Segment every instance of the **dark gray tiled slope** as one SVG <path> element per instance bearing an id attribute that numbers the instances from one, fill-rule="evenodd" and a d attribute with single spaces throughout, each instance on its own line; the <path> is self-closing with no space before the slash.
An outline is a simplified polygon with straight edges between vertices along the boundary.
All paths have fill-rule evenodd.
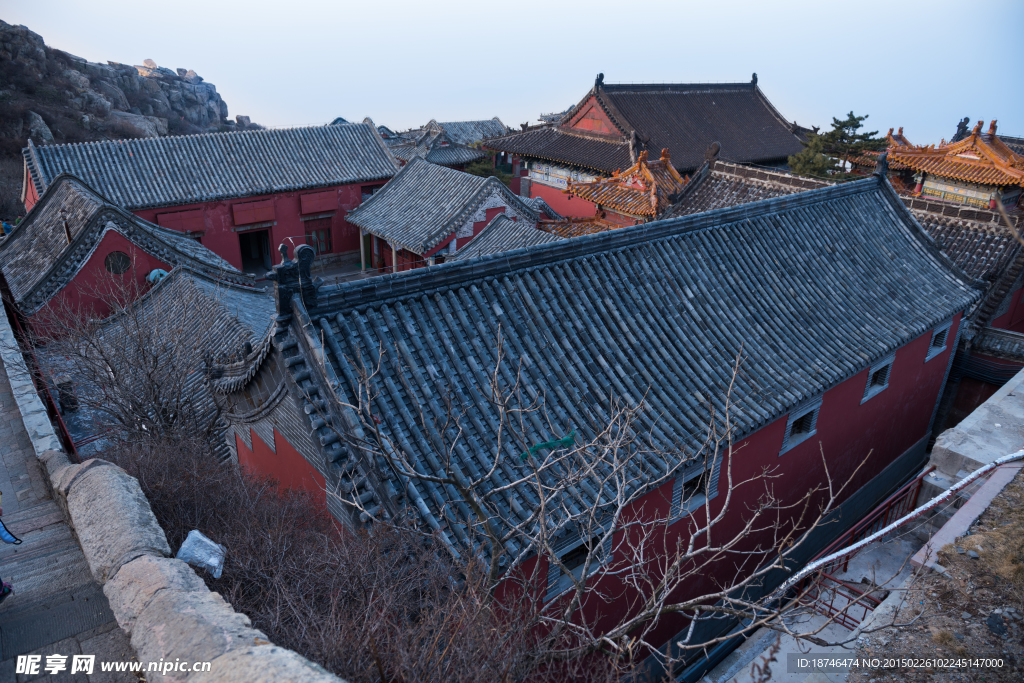
<path id="1" fill-rule="evenodd" d="M 536 245 L 559 241 L 562 238 L 538 229 L 535 226 L 512 220 L 500 213 L 463 249 L 456 254 L 451 260 L 462 260 L 524 248 Z"/>
<path id="2" fill-rule="evenodd" d="M 394 161 L 370 123 L 346 124 L 285 129 L 220 133 L 29 147 L 23 152 L 39 194 L 60 173 L 76 174 L 112 201 L 128 209 L 191 203 L 388 178 L 396 172 Z"/>
<path id="3" fill-rule="evenodd" d="M 348 214 L 346 220 L 392 243 L 422 254 L 434 247 L 467 221 L 480 204 L 495 191 L 501 193 L 507 202 L 516 206 L 522 213 L 533 214 L 531 209 L 496 178 L 484 178 L 429 163 L 421 159 L 413 159 L 381 190 L 365 203 Z"/>
<path id="4" fill-rule="evenodd" d="M 469 145 L 479 142 L 484 138 L 497 136 L 505 134 L 508 130 L 498 118 L 484 120 L 448 122 L 437 123 L 453 142 Z"/>
<path id="5" fill-rule="evenodd" d="M 655 447 L 669 451 L 688 451 L 709 420 L 709 401 L 719 414 L 737 354 L 745 359 L 734 389 L 733 420 L 740 434 L 750 432 L 853 374 L 971 304 L 979 295 L 927 238 L 888 184 L 870 179 L 734 208 L 639 226 L 321 290 L 319 307 L 309 313 L 324 326 L 335 367 L 343 401 L 355 403 L 353 358 L 374 358 L 381 344 L 388 354 L 381 368 L 375 408 L 389 434 L 428 472 L 438 465 L 430 456 L 433 422 L 425 429 L 418 419 L 421 407 L 431 419 L 441 419 L 441 396 L 451 390 L 467 414 L 456 459 L 467 475 L 487 471 L 496 445 L 496 411 L 482 399 L 496 361 L 495 345 L 500 332 L 506 362 L 498 377 L 508 387 L 518 366 L 527 392 L 541 402 L 554 428 L 540 418 L 527 421 L 525 438 L 504 443 L 508 455 L 576 429 L 583 440 L 595 437 L 594 426 L 608 424 L 609 395 L 634 403 L 645 397 L 649 409 L 639 419 L 638 430 L 651 433 Z M 658 455 L 637 456 L 638 484 L 667 466 Z M 514 493 L 525 510 L 535 502 L 532 491 L 525 489 Z M 442 518 L 429 491 L 424 492 L 430 518 Z M 499 470 L 492 481 L 498 486 L 515 472 Z M 592 488 L 579 491 L 587 505 L 595 493 Z M 518 459 L 509 457 L 505 466 L 518 467 Z"/>

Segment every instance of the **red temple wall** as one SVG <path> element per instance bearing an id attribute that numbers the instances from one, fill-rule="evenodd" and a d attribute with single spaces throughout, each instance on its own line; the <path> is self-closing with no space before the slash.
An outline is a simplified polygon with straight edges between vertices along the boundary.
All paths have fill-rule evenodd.
<path id="1" fill-rule="evenodd" d="M 1018 289 L 1010 294 L 1011 300 L 1008 310 L 1002 315 L 992 320 L 991 327 L 1013 331 L 1013 332 L 1024 333 L 1024 299 L 1024 289 Z"/>
<path id="2" fill-rule="evenodd" d="M 826 486 L 825 459 L 835 487 L 849 481 L 839 502 L 850 496 L 925 437 L 941 390 L 949 360 L 950 348 L 925 363 L 931 340 L 931 330 L 897 350 L 887 388 L 861 404 L 869 372 L 868 368 L 823 393 L 815 435 L 780 455 L 789 415 L 780 417 L 742 440 L 733 451 L 732 477 L 735 482 L 757 476 L 766 467 L 773 468 L 772 488 L 787 502 L 797 502 L 810 488 Z M 719 542 L 740 534 L 747 512 L 764 492 L 764 484 L 735 488 L 729 508 L 734 512 L 716 526 Z M 593 596 L 583 611 L 593 617 L 600 614 L 610 624 L 636 596 L 607 576 L 604 594 L 619 596 L 611 607 Z M 636 503 L 633 514 L 642 518 L 655 514 L 663 519 L 668 514 L 673 483 L 668 482 Z M 715 580 L 724 580 L 736 557 L 729 557 L 719 570 L 704 571 L 687 585 L 687 596 L 717 591 Z M 665 617 L 648 642 L 661 644 L 681 630 L 688 623 L 681 617 Z M 675 536 L 687 537 L 694 517 L 688 515 L 672 525 L 665 547 L 674 548 Z M 720 511 L 728 490 L 728 476 L 724 466 L 719 479 L 719 494 L 710 504 L 712 515 Z M 747 537 L 746 548 L 772 545 L 771 531 Z M 955 338 L 959 314 L 949 336 Z M 812 520 L 818 507 L 812 504 Z M 867 460 L 858 472 L 857 468 L 867 456 Z M 818 501 L 824 501 L 824 494 L 819 494 Z M 850 525 L 857 520 L 843 520 Z"/>
<path id="3" fill-rule="evenodd" d="M 326 505 L 326 483 L 322 475 L 314 469 L 298 451 L 275 429 L 273 433 L 274 437 L 274 449 L 272 449 L 250 428 L 252 450 L 248 448 L 239 436 L 235 435 L 239 464 L 250 473 L 276 478 L 282 488 L 294 488 L 307 491 L 321 504 Z"/>
<path id="4" fill-rule="evenodd" d="M 153 223 L 168 224 L 174 229 L 179 224 L 191 232 L 201 232 L 200 242 L 237 268 L 243 269 L 239 233 L 268 229 L 272 263 L 281 263 L 277 246 L 289 238 L 293 247 L 306 243 L 304 222 L 299 218 L 332 212 L 331 221 L 332 253 L 359 251 L 359 229 L 345 220 L 348 211 L 361 205 L 363 189 L 381 186 L 381 182 L 361 184 L 353 184 L 267 195 L 242 197 L 233 199 L 177 206 L 142 209 L 132 212 L 140 217 Z M 247 227 L 235 225 L 236 205 L 267 202 L 272 209 L 273 219 L 259 220 L 266 216 L 257 216 L 256 221 L 275 223 L 268 227 Z M 182 221 L 167 215 L 197 211 L 202 214 L 189 213 Z M 324 202 L 324 196 L 333 193 L 336 198 L 334 202 Z M 248 216 L 248 212 L 239 212 L 243 220 Z M 335 209 L 323 208 L 334 203 Z M 303 202 L 307 211 L 303 213 Z"/>
<path id="5" fill-rule="evenodd" d="M 171 270 L 170 266 L 161 260 L 149 254 L 116 231 L 109 230 L 102 238 L 93 253 L 69 283 L 38 312 L 31 319 L 39 325 L 72 311 L 80 311 L 94 317 L 107 317 L 111 311 L 108 301 L 114 296 L 134 299 L 151 288 L 145 278 L 154 269 Z M 132 268 L 122 275 L 113 275 L 105 269 L 105 258 L 114 251 L 126 253 L 132 261 Z"/>
<path id="6" fill-rule="evenodd" d="M 550 205 L 553 210 L 566 217 L 587 218 L 593 217 L 596 212 L 596 205 L 591 202 L 565 194 L 559 189 L 538 183 L 533 181 L 530 185 L 530 197 L 541 197 Z"/>

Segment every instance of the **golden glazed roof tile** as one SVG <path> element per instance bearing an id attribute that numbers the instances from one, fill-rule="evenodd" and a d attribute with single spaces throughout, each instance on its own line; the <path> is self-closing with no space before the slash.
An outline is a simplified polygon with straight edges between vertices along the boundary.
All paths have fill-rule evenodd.
<path id="1" fill-rule="evenodd" d="M 1024 186 L 1024 156 L 1016 153 L 996 136 L 996 121 L 992 121 L 987 133 L 981 134 L 982 121 L 978 121 L 970 136 L 958 142 L 933 146 L 912 146 L 903 136 L 900 128 L 900 141 L 890 134 L 889 159 L 915 170 L 942 177 L 984 185 L 1013 185 Z"/>
<path id="2" fill-rule="evenodd" d="M 685 185 L 686 181 L 672 165 L 668 150 L 664 149 L 659 160 L 648 162 L 646 151 L 641 152 L 636 164 L 623 172 L 616 172 L 612 177 L 586 183 L 569 183 L 565 192 L 613 211 L 636 217 L 655 218 L 671 204 L 671 196 L 679 192 Z"/>

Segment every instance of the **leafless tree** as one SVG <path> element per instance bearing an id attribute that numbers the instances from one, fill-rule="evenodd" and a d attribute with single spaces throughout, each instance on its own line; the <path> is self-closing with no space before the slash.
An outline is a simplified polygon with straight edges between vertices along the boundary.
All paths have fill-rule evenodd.
<path id="1" fill-rule="evenodd" d="M 53 298 L 26 326 L 24 342 L 34 347 L 41 379 L 54 386 L 54 394 L 71 391 L 80 415 L 86 416 L 94 433 L 113 441 L 128 443 L 143 440 L 186 440 L 198 443 L 213 443 L 221 410 L 203 379 L 203 355 L 215 345 L 216 319 L 211 294 L 181 280 L 169 296 L 151 296 L 146 286 L 139 285 L 129 269 L 128 276 L 107 275 L 88 285 L 72 283 L 64 294 Z M 106 313 L 106 317 L 97 316 L 97 310 Z"/>
<path id="2" fill-rule="evenodd" d="M 229 547 L 228 583 L 211 582 L 273 638 L 353 680 L 531 680 L 616 677 L 636 671 L 646 656 L 660 657 L 665 668 L 726 638 L 700 629 L 704 623 L 727 619 L 742 622 L 744 632 L 766 627 L 821 645 L 823 625 L 800 632 L 782 617 L 811 598 L 805 592 L 767 603 L 763 587 L 808 545 L 808 534 L 828 522 L 847 486 L 831 479 L 788 499 L 776 491 L 780 476 L 770 467 L 746 478 L 733 475 L 739 448 L 731 415 L 732 386 L 722 387 L 724 409 L 711 412 L 705 430 L 695 442 L 670 449 L 659 447 L 648 425 L 658 421 L 644 401 L 609 397 L 610 411 L 586 427 L 587 436 L 543 444 L 529 442 L 527 422 L 539 421 L 560 434 L 543 396 L 530 395 L 517 365 L 500 357 L 489 377 L 488 400 L 496 415 L 498 444 L 485 471 L 470 476 L 459 458 L 468 411 L 448 389 L 437 387 L 444 417 L 418 416 L 440 466 L 426 473 L 377 418 L 383 396 L 380 368 L 398 353 L 382 347 L 372 361 L 348 360 L 360 373 L 357 403 L 345 405 L 357 418 L 362 434 L 340 433 L 354 455 L 370 462 L 384 461 L 401 480 L 438 485 L 443 527 L 424 528 L 412 506 L 387 513 L 353 495 L 338 494 L 369 523 L 364 530 L 339 529 L 297 493 L 282 496 L 275 484 L 226 467 L 211 478 L 205 459 L 218 439 L 219 408 L 202 380 L 214 323 L 208 295 L 182 288 L 173 299 L 153 298 L 113 278 L 77 300 L 102 300 L 113 313 L 103 321 L 64 302 L 37 319 L 34 341 L 42 345 L 47 375 L 71 375 L 81 404 L 112 437 L 112 456 L 140 478 L 174 544 L 196 527 Z M 688 478 L 675 501 L 648 496 L 685 472 Z M 658 648 L 667 624 L 682 632 L 668 652 Z M 721 492 L 716 498 L 711 488 L 714 463 L 720 463 Z M 510 516 L 509 507 L 527 498 L 532 503 Z M 259 525 L 246 517 L 245 510 L 259 510 Z M 663 463 L 656 471 L 639 465 L 643 460 Z M 738 358 L 733 379 L 743 370 Z"/>
<path id="3" fill-rule="evenodd" d="M 400 367 L 400 350 L 380 347 L 374 359 L 347 357 L 347 363 L 359 373 L 356 402 L 341 406 L 358 417 L 359 430 L 337 432 L 349 444 L 350 467 L 359 456 L 367 462 L 385 462 L 398 480 L 408 482 L 405 509 L 388 510 L 357 492 L 335 493 L 365 520 L 441 540 L 464 573 L 482 572 L 488 599 L 515 600 L 519 623 L 537 636 L 529 670 L 589 659 L 599 653 L 623 673 L 653 654 L 667 668 L 738 634 L 736 630 L 702 628 L 715 621 L 736 624 L 747 634 L 764 627 L 819 645 L 832 644 L 819 635 L 839 615 L 864 603 L 856 598 L 824 623 L 801 630 L 782 617 L 813 599 L 810 586 L 783 599 L 765 600 L 766 589 L 811 553 L 808 546 L 811 533 L 826 525 L 868 457 L 840 482 L 830 473 L 824 452 L 820 453 L 826 478 L 810 490 L 782 495 L 777 468 L 765 467 L 754 476 L 736 476 L 734 465 L 740 452 L 732 417 L 733 384 L 742 370 L 742 358 L 737 358 L 730 385 L 722 388 L 725 408 L 716 412 L 710 404 L 706 428 L 693 445 L 660 449 L 650 427 L 660 416 L 650 414 L 646 401 L 609 397 L 607 417 L 564 439 L 538 444 L 529 442 L 530 423 L 547 425 L 554 434 L 570 430 L 557 424 L 544 399 L 524 386 L 520 365 L 500 356 L 500 338 L 487 392 L 488 409 L 497 417 L 497 445 L 485 454 L 474 452 L 484 469 L 474 474 L 463 460 L 469 411 L 438 379 L 434 399 L 445 406 L 440 418 L 421 408 L 418 420 L 425 441 L 432 445 L 427 467 L 382 425 L 386 388 L 383 366 Z M 425 529 L 416 510 L 427 503 L 416 489 L 430 486 L 443 524 Z M 669 489 L 684 472 L 688 476 L 677 500 L 669 501 L 648 494 Z M 660 647 L 668 624 L 681 633 L 667 650 Z M 715 463 L 720 463 L 721 494 L 711 490 Z M 662 463 L 656 471 L 642 465 L 643 461 Z M 895 577 L 876 577 L 882 586 Z"/>

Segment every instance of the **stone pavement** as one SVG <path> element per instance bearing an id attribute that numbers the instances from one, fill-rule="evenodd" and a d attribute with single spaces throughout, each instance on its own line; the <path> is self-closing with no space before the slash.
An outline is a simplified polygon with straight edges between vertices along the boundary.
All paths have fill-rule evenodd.
<path id="1" fill-rule="evenodd" d="M 50 494 L 42 467 L 37 459 L 12 393 L 6 370 L 0 362 L 0 489 L 2 493 L 3 521 L 12 532 L 24 542 L 20 545 L 0 544 L 0 577 L 13 584 L 16 593 L 0 604 L 0 681 L 75 681 L 90 683 L 141 680 L 133 674 L 100 672 L 100 661 L 128 661 L 135 657 L 127 635 L 118 626 L 100 586 L 93 580 L 77 538 Z M 39 676 L 15 675 L 17 655 L 42 654 Z M 70 676 L 71 654 L 96 655 L 94 674 Z M 56 675 L 44 671 L 47 655 L 67 655 L 67 670 Z"/>

